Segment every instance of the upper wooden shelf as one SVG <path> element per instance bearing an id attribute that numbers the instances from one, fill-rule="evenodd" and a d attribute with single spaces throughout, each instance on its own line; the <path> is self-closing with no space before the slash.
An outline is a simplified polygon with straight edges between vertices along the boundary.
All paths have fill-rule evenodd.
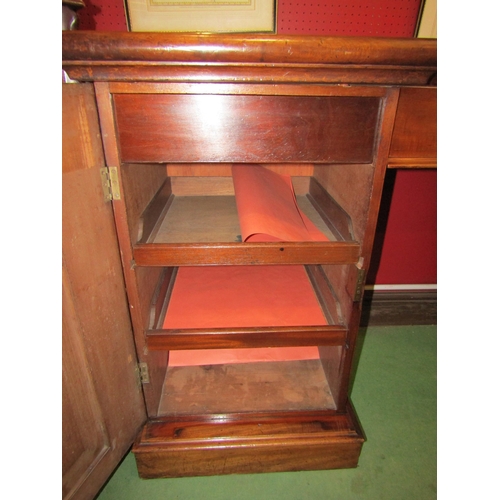
<path id="1" fill-rule="evenodd" d="M 135 266 L 220 265 L 265 264 L 286 264 L 321 263 L 340 264 L 357 263 L 360 252 L 360 245 L 353 237 L 351 220 L 349 216 L 314 178 L 302 177 L 294 180 L 297 204 L 329 241 L 280 242 L 251 242 L 241 243 L 241 233 L 234 195 L 230 196 L 198 196 L 194 195 L 182 196 L 199 187 L 199 181 L 203 181 L 207 194 L 212 189 L 225 190 L 229 193 L 232 188 L 232 180 L 228 178 L 202 178 L 194 179 L 187 177 L 187 183 L 168 178 L 141 216 L 138 226 L 138 235 L 133 247 Z M 133 169 L 140 169 L 141 165 L 136 165 Z"/>
<path id="2" fill-rule="evenodd" d="M 82 81 L 156 81 L 211 82 L 250 82 L 267 83 L 272 82 L 407 85 L 435 85 L 437 70 L 437 42 L 433 39 L 409 39 L 354 37 L 332 37 L 276 35 L 227 35 L 68 31 L 63 33 L 62 53 L 63 68 L 71 79 Z"/>

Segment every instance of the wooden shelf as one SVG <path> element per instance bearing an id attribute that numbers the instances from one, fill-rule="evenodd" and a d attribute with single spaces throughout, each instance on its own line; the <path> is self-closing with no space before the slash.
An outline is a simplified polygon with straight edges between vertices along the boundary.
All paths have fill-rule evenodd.
<path id="1" fill-rule="evenodd" d="M 329 346 L 345 344 L 347 328 L 340 325 L 327 325 L 323 326 L 286 327 L 238 328 L 198 329 L 172 330 L 147 330 L 146 335 L 148 348 L 152 350 L 195 349 L 220 349 L 256 347 L 278 347 L 312 345 L 316 346 L 321 345 Z"/>
<path id="2" fill-rule="evenodd" d="M 283 242 L 277 243 L 251 243 L 179 244 L 155 244 L 135 245 L 133 253 L 135 265 L 155 267 L 192 265 L 223 265 L 298 264 L 356 264 L 359 258 L 360 244 L 348 242 L 313 242 L 297 243 Z"/>
<path id="3" fill-rule="evenodd" d="M 357 262 L 360 251 L 359 245 L 352 236 L 352 224 L 349 216 L 313 177 L 294 177 L 297 203 L 303 212 L 329 240 L 321 242 L 270 242 L 262 243 L 248 242 L 242 243 L 237 211 L 231 178 L 183 178 L 181 183 L 168 177 L 140 217 L 138 241 L 134 246 L 134 261 L 137 266 L 227 265 L 258 264 L 302 264 L 337 263 L 344 264 Z M 201 196 L 200 191 L 210 194 Z"/>
<path id="4" fill-rule="evenodd" d="M 205 327 L 200 327 L 198 321 L 186 316 L 186 327 L 164 328 L 165 318 L 168 312 L 171 297 L 176 285 L 177 269 L 167 268 L 159 281 L 150 306 L 150 322 L 146 334 L 147 345 L 150 350 L 228 349 L 270 347 L 313 346 L 341 346 L 345 344 L 348 331 L 345 325 L 339 302 L 326 276 L 320 266 L 306 266 L 308 281 L 306 287 L 301 294 L 315 297 L 317 308 L 314 315 L 322 320 L 316 324 L 302 324 L 295 322 L 294 317 L 282 309 L 273 314 L 273 323 L 265 319 L 258 320 L 252 316 L 252 326 L 245 325 L 251 321 L 247 316 L 252 315 L 251 311 L 243 310 L 245 316 L 236 316 L 232 325 L 228 325 L 225 317 L 221 315 L 221 324 L 214 327 L 213 323 Z M 283 293 L 278 289 L 272 288 L 275 283 L 271 282 L 261 286 L 255 293 L 270 298 L 274 295 Z M 197 292 L 196 301 L 209 301 L 209 297 Z M 254 271 L 261 273 L 264 268 L 260 267 Z M 238 293 L 238 286 L 234 285 L 234 293 Z M 197 307 L 193 314 L 199 314 Z"/>
<path id="5" fill-rule="evenodd" d="M 200 414 L 220 414 L 248 412 L 275 411 L 336 410 L 336 406 L 319 359 L 305 360 L 223 364 L 195 366 L 177 366 L 168 368 L 158 414 L 160 416 L 172 416 Z"/>
<path id="6" fill-rule="evenodd" d="M 173 196 L 163 220 L 159 221 L 159 227 L 153 236 L 149 238 L 148 243 L 165 243 L 169 244 L 182 243 L 217 243 L 241 242 L 241 236 L 235 197 L 231 196 Z M 337 236 L 333 233 L 307 196 L 297 196 L 297 204 L 301 209 L 327 237 L 331 241 L 336 241 L 339 236 L 336 230 Z"/>

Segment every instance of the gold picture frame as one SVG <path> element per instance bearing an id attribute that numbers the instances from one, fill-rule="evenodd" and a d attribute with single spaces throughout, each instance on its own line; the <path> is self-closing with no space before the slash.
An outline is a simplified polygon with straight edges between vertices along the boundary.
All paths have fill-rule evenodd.
<path id="1" fill-rule="evenodd" d="M 129 30 L 137 32 L 187 32 L 230 33 L 253 32 L 275 33 L 276 13 L 276 0 L 125 0 L 126 9 L 128 18 Z"/>

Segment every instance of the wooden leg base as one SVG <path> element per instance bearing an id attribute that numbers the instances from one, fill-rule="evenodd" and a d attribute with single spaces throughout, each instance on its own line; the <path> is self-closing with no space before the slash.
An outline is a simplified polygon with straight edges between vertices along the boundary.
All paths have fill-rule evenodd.
<path id="1" fill-rule="evenodd" d="M 308 470 L 319 470 L 356 467 L 364 440 L 352 409 L 348 408 L 347 413 L 341 414 L 327 411 L 252 415 L 214 415 L 203 417 L 188 417 L 164 418 L 147 422 L 133 448 L 140 478 L 159 478 Z"/>

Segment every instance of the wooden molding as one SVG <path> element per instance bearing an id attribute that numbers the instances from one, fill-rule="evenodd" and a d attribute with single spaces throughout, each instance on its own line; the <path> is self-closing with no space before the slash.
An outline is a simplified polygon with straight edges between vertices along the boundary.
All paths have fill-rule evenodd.
<path id="1" fill-rule="evenodd" d="M 437 169 L 437 158 L 389 158 L 387 168 L 393 168 L 416 169 L 414 168 Z"/>
<path id="2" fill-rule="evenodd" d="M 436 40 L 365 37 L 333 37 L 276 35 L 268 36 L 252 34 L 233 35 L 179 34 L 161 33 L 63 31 L 62 53 L 63 68 L 71 79 L 81 81 L 158 81 L 213 82 L 295 83 L 299 82 L 322 83 L 405 85 L 434 85 L 437 73 L 437 47 Z"/>
<path id="3" fill-rule="evenodd" d="M 433 325 L 437 324 L 437 291 L 386 291 L 366 290 L 364 295 L 361 319 L 361 326 L 410 325 Z"/>

